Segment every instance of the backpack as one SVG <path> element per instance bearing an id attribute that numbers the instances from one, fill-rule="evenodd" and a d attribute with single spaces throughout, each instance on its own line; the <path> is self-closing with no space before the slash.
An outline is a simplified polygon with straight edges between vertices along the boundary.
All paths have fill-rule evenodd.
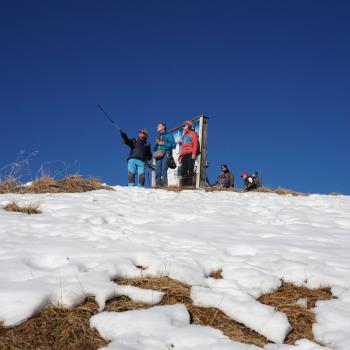
<path id="1" fill-rule="evenodd" d="M 260 173 L 259 172 L 255 172 L 251 177 L 253 178 L 254 181 L 255 179 L 255 183 L 258 188 L 261 187 L 262 187 L 262 177 Z"/>
<path id="2" fill-rule="evenodd" d="M 174 169 L 178 166 L 177 165 L 174 159 L 172 153 L 169 157 L 167 162 L 168 168 L 173 169 Z"/>

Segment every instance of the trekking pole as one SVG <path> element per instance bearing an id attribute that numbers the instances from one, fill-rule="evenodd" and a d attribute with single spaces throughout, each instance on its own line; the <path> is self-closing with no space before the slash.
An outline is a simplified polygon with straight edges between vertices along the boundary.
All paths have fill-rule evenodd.
<path id="1" fill-rule="evenodd" d="M 122 130 L 118 124 L 109 116 L 100 104 L 97 104 L 97 106 L 104 114 L 108 120 L 112 123 L 114 127 L 118 129 L 119 131 L 123 131 Z"/>

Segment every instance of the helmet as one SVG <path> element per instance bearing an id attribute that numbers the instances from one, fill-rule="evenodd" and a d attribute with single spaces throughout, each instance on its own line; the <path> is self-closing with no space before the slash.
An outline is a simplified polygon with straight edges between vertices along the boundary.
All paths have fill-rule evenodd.
<path id="1" fill-rule="evenodd" d="M 248 177 L 248 174 L 245 170 L 243 173 L 242 171 L 241 177 Z"/>

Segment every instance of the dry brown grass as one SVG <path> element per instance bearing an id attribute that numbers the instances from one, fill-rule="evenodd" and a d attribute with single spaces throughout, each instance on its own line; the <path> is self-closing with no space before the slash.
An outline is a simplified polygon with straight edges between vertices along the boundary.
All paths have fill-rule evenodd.
<path id="1" fill-rule="evenodd" d="M 286 314 L 293 328 L 285 340 L 285 343 L 290 344 L 294 344 L 296 340 L 304 338 L 316 342 L 312 332 L 312 326 L 315 321 L 315 316 L 311 309 L 315 307 L 316 302 L 319 300 L 329 300 L 333 298 L 329 288 L 310 289 L 303 287 L 298 287 L 288 283 L 283 283 L 283 285 L 275 292 L 264 295 L 258 299 L 261 303 L 273 306 L 278 310 Z M 307 298 L 307 307 L 297 304 L 297 301 L 302 298 Z"/>
<path id="2" fill-rule="evenodd" d="M 215 308 L 207 308 L 194 306 L 191 298 L 190 297 L 190 291 L 191 287 L 178 281 L 165 277 L 161 277 L 159 278 L 146 278 L 124 279 L 116 281 L 118 284 L 127 285 L 132 285 L 141 288 L 157 290 L 166 293 L 159 305 L 171 305 L 179 303 L 184 304 L 187 308 L 191 316 L 191 323 L 201 325 L 210 326 L 219 329 L 227 336 L 233 340 L 249 344 L 253 344 L 262 346 L 267 343 L 267 339 L 258 333 L 231 319 L 221 311 Z M 136 308 L 140 308 L 139 304 Z M 141 306 L 143 309 L 145 306 Z"/>
<path id="3" fill-rule="evenodd" d="M 160 189 L 165 190 L 171 192 L 180 192 L 184 190 L 200 190 L 193 186 L 173 186 L 175 185 L 167 186 L 160 186 L 158 185 L 151 188 L 156 189 Z"/>
<path id="4" fill-rule="evenodd" d="M 28 193 L 34 194 L 47 193 L 67 193 L 86 192 L 90 191 L 103 189 L 108 190 L 115 190 L 108 186 L 102 185 L 100 180 L 95 178 L 90 178 L 86 180 L 78 175 L 72 175 L 74 176 L 69 176 L 62 179 L 58 180 L 48 177 L 42 177 L 37 179 L 33 181 L 31 185 L 27 186 L 21 186 L 12 180 L 7 180 L 0 183 L 0 193 L 19 193 L 23 194 Z"/>
<path id="5" fill-rule="evenodd" d="M 274 193 L 280 195 L 304 196 L 309 196 L 309 194 L 307 193 L 298 192 L 293 190 L 281 188 L 274 189 L 267 187 L 262 187 L 251 191 L 253 192 L 268 193 Z M 205 192 L 228 192 L 245 193 L 244 189 L 238 188 L 225 188 L 221 186 L 209 186 L 204 188 Z M 174 192 L 180 192 L 184 190 L 202 190 L 202 188 L 198 189 L 194 187 L 189 186 L 185 187 L 177 186 L 155 186 L 154 189 L 161 189 Z M 330 195 L 337 195 L 335 192 Z"/>
<path id="6" fill-rule="evenodd" d="M 36 316 L 14 327 L 7 328 L 0 326 L 0 349 L 23 350 L 95 350 L 108 344 L 98 333 L 89 327 L 90 318 L 96 313 L 98 308 L 93 299 L 88 299 L 84 304 L 71 310 L 59 307 L 49 307 L 45 309 Z"/>
<path id="7" fill-rule="evenodd" d="M 26 205 L 20 205 L 15 202 L 12 202 L 3 207 L 4 210 L 12 212 L 19 212 L 29 214 L 40 214 L 41 212 L 39 203 L 30 203 Z"/>
<path id="8" fill-rule="evenodd" d="M 230 187 L 232 188 L 227 188 L 220 186 L 208 186 L 210 187 L 206 187 L 205 190 L 207 192 L 226 191 L 224 192 L 245 192 L 241 189 L 237 189 Z"/>
<path id="9" fill-rule="evenodd" d="M 274 193 L 280 195 L 304 196 L 308 196 L 310 194 L 299 192 L 297 192 L 292 190 L 280 188 L 274 189 L 267 187 L 262 187 L 251 191 L 253 192 L 268 193 Z M 242 189 L 232 188 L 225 188 L 221 186 L 211 186 L 206 188 L 205 189 L 206 192 L 217 192 L 217 191 L 242 193 L 246 192 Z"/>
<path id="10" fill-rule="evenodd" d="M 212 278 L 217 279 L 221 279 L 223 278 L 222 273 L 222 269 L 215 271 L 210 274 L 209 277 Z"/>
<path id="11" fill-rule="evenodd" d="M 0 349 L 53 350 L 59 349 L 76 350 L 94 350 L 107 344 L 95 330 L 91 329 L 89 323 L 92 316 L 97 313 L 98 308 L 93 298 L 88 298 L 84 304 L 71 310 L 58 307 L 50 307 L 44 310 L 34 317 L 14 327 L 6 328 L 0 325 Z M 141 288 L 157 290 L 166 293 L 159 305 L 170 305 L 180 303 L 186 306 L 191 316 L 191 323 L 208 326 L 221 330 L 226 336 L 235 341 L 262 346 L 269 342 L 266 338 L 243 325 L 231 319 L 221 311 L 215 308 L 206 308 L 194 306 L 190 296 L 190 286 L 166 277 L 146 278 L 122 279 L 115 281 L 122 285 L 131 285 Z M 312 324 L 316 321 L 311 309 L 315 306 L 316 300 L 330 300 L 332 296 L 328 288 L 311 290 L 303 287 L 297 287 L 288 283 L 284 283 L 277 291 L 265 295 L 259 298 L 260 302 L 273 306 L 278 310 L 286 314 L 293 329 L 284 342 L 292 345 L 296 340 L 305 338 L 314 341 L 312 330 Z M 140 309 L 145 309 L 152 306 L 133 302 L 127 296 L 119 296 L 106 303 L 105 311 L 121 312 Z M 301 298 L 307 298 L 307 309 L 296 302 Z M 221 271 L 217 271 L 211 277 L 221 278 Z"/>
<path id="12" fill-rule="evenodd" d="M 185 189 L 179 186 L 168 186 L 163 189 L 166 189 L 167 191 L 176 192 L 180 192 L 184 190 Z"/>
<path id="13" fill-rule="evenodd" d="M 102 189 L 113 190 L 111 187 L 102 185 L 100 179 L 90 178 L 86 180 L 77 174 L 73 176 L 69 176 L 60 180 L 55 180 L 51 178 L 40 178 L 34 181 L 30 186 L 24 187 L 22 191 L 25 193 L 55 193 L 59 192 L 70 193 L 85 192 Z"/>
<path id="14" fill-rule="evenodd" d="M 17 182 L 13 179 L 12 179 L 9 178 L 2 181 L 0 181 L 0 194 L 11 193 L 15 191 L 15 190 L 18 186 Z"/>
<path id="15" fill-rule="evenodd" d="M 282 188 L 272 189 L 268 187 L 262 187 L 254 190 L 255 192 L 268 193 L 273 193 L 281 195 L 285 195 L 300 196 L 309 196 L 309 194 L 307 193 L 298 192 L 293 190 L 287 189 Z"/>

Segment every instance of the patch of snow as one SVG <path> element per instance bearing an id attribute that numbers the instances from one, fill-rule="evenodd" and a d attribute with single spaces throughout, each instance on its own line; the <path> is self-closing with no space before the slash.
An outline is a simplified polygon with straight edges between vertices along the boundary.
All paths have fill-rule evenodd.
<path id="1" fill-rule="evenodd" d="M 268 339 L 277 343 L 282 343 L 286 336 L 290 332 L 291 327 L 285 314 L 276 311 L 273 307 L 259 303 L 256 299 L 246 293 L 240 291 L 236 284 L 230 281 L 220 280 L 211 280 L 211 288 L 201 287 L 192 287 L 191 291 L 191 295 L 194 305 L 205 307 L 214 307 L 219 309 L 233 319 L 263 335 Z"/>
<path id="2" fill-rule="evenodd" d="M 225 305 L 225 312 L 244 321 L 279 342 L 287 330 L 286 318 L 256 301 L 259 296 L 277 289 L 282 280 L 310 288 L 330 287 L 338 300 L 319 302 L 316 307 L 317 323 L 313 328 L 317 339 L 339 350 L 348 350 L 350 334 L 348 305 L 350 300 L 350 197 L 315 195 L 304 197 L 279 196 L 267 193 L 249 193 L 185 191 L 179 193 L 139 188 L 127 188 L 116 186 L 114 192 L 104 190 L 84 193 L 35 194 L 0 194 L 0 207 L 12 201 L 26 204 L 39 201 L 43 214 L 27 215 L 0 210 L 0 320 L 7 325 L 15 324 L 31 316 L 51 302 L 71 307 L 83 301 L 86 296 L 95 296 L 101 311 L 107 300 L 121 293 L 127 294 L 136 301 L 151 304 L 158 302 L 163 296 L 154 291 L 140 291 L 113 283 L 117 278 L 155 277 L 168 276 L 192 286 L 192 294 L 208 304 L 208 295 L 212 295 L 215 306 Z M 214 281 L 207 275 L 222 268 L 222 280 Z M 215 349 L 231 349 L 232 343 L 215 345 Z M 264 326 L 259 320 L 260 313 L 266 321 L 270 315 L 272 321 Z M 244 306 L 237 309 L 240 300 Z M 271 331 L 277 323 L 276 331 Z"/>
<path id="3" fill-rule="evenodd" d="M 313 342 L 306 339 L 300 339 L 302 340 L 297 340 L 294 345 L 290 345 L 282 344 L 284 345 L 269 344 L 265 345 L 264 350 L 332 350 L 332 349 L 317 344 Z"/>
<path id="4" fill-rule="evenodd" d="M 300 298 L 297 302 L 297 304 L 306 308 L 307 306 L 308 299 L 306 298 Z"/>
<path id="5" fill-rule="evenodd" d="M 313 332 L 315 336 L 315 339 L 331 347 L 344 350 L 350 349 L 350 302 L 334 299 L 327 301 L 318 301 L 314 310 L 317 322 L 313 326 Z"/>
<path id="6" fill-rule="evenodd" d="M 170 349 L 187 350 L 220 349 L 257 350 L 260 348 L 253 346 L 243 346 L 239 345 L 235 347 L 228 338 L 223 335 L 221 331 L 209 327 L 194 325 L 190 325 L 190 316 L 186 308 L 183 304 L 178 304 L 167 306 L 156 306 L 146 310 L 136 310 L 119 313 L 115 312 L 103 312 L 92 317 L 90 321 L 90 325 L 97 330 L 104 339 L 111 341 L 106 349 L 128 349 L 139 350 Z"/>

